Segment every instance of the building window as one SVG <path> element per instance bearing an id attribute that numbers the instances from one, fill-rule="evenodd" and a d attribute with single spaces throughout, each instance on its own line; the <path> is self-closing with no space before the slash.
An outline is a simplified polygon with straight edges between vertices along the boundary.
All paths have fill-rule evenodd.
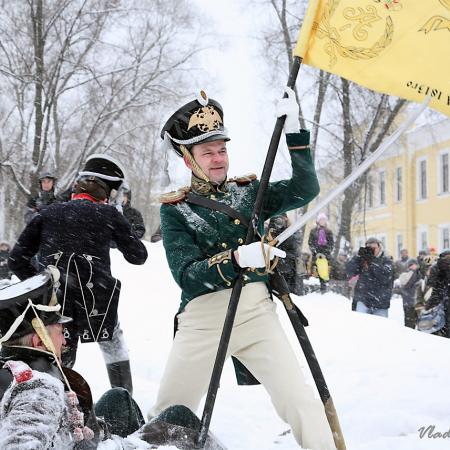
<path id="1" fill-rule="evenodd" d="M 396 249 L 397 247 L 397 258 L 400 258 L 400 253 L 403 248 L 403 238 L 402 234 L 397 234 L 396 240 L 397 242 Z"/>
<path id="2" fill-rule="evenodd" d="M 401 202 L 402 200 L 402 169 L 401 167 L 397 167 L 395 173 L 395 201 L 397 202 Z"/>
<path id="3" fill-rule="evenodd" d="M 441 251 L 445 249 L 449 249 L 450 247 L 450 227 L 448 226 L 441 228 Z"/>
<path id="4" fill-rule="evenodd" d="M 428 251 L 428 241 L 427 230 L 423 228 L 419 228 L 417 232 L 417 243 L 418 251 L 424 250 L 422 251 Z"/>
<path id="5" fill-rule="evenodd" d="M 417 182 L 418 192 L 418 198 L 419 200 L 426 199 L 427 197 L 427 164 L 426 159 L 422 159 L 418 161 L 418 174 L 417 172 L 418 178 Z"/>
<path id="6" fill-rule="evenodd" d="M 386 172 L 384 171 L 380 171 L 379 174 L 379 197 L 380 205 L 386 205 Z"/>
<path id="7" fill-rule="evenodd" d="M 449 191 L 449 154 L 448 152 L 446 153 L 442 153 L 440 156 L 440 193 L 448 193 Z"/>

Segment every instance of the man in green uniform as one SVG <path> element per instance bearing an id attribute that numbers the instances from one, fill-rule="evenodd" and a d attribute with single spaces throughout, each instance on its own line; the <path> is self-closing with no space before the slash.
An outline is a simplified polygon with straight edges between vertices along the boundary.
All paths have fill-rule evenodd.
<path id="1" fill-rule="evenodd" d="M 305 383 L 302 371 L 279 322 L 268 288 L 268 279 L 262 268 L 266 266 L 266 259 L 285 255 L 280 249 L 265 247 L 265 255 L 259 241 L 243 246 L 259 183 L 254 174 L 227 180 L 228 158 L 226 143 L 229 139 L 223 121 L 223 112 L 219 103 L 211 99 L 202 91 L 198 99 L 188 103 L 175 112 L 164 125 L 161 136 L 184 160 L 192 175 L 191 186 L 161 196 L 161 229 L 168 262 L 174 278 L 182 290 L 176 334 L 160 387 L 156 403 L 149 413 L 152 418 L 171 405 L 184 405 L 195 411 L 208 386 L 231 293 L 231 287 L 241 268 L 246 268 L 244 283 L 228 348 L 228 356 L 234 356 L 266 388 L 279 416 L 292 427 L 294 437 L 302 447 L 314 449 L 335 449 L 322 404 L 314 396 L 312 388 Z M 293 92 L 289 90 L 287 98 L 280 101 L 277 110 L 278 116 L 286 115 L 285 131 L 293 169 L 292 179 L 269 183 L 258 229 L 262 232 L 264 220 L 307 204 L 319 193 L 319 187 L 309 148 L 309 132 L 298 128 L 298 106 Z"/>

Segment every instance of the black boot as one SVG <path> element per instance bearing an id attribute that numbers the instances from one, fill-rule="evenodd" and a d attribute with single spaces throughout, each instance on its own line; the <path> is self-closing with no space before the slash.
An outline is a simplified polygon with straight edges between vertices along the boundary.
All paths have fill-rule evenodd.
<path id="1" fill-rule="evenodd" d="M 121 387 L 127 390 L 132 396 L 133 390 L 132 379 L 130 365 L 130 361 L 128 360 L 107 364 L 106 366 L 110 383 L 112 388 L 117 387 Z"/>

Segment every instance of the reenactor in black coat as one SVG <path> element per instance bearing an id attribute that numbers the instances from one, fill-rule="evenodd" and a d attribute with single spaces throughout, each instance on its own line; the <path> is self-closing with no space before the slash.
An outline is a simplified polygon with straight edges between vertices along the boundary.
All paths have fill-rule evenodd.
<path id="1" fill-rule="evenodd" d="M 144 222 L 143 217 L 139 210 L 131 206 L 131 202 L 132 194 L 130 189 L 123 189 L 123 195 L 122 206 L 123 214 L 129 222 L 133 230 L 137 237 L 142 238 L 145 234 L 146 229 Z"/>
<path id="2" fill-rule="evenodd" d="M 450 338 L 450 249 L 446 249 L 438 257 L 435 264 L 431 267 L 430 274 L 427 285 L 431 288 L 430 295 L 425 304 L 424 308 L 419 317 L 419 325 L 424 313 L 428 313 L 433 319 L 441 323 L 436 328 L 434 334 Z M 437 316 L 440 316 L 440 320 L 437 320 Z"/>
<path id="3" fill-rule="evenodd" d="M 63 293 L 62 301 L 63 313 L 73 318 L 73 322 L 67 325 L 64 332 L 69 351 L 63 355 L 64 366 L 72 367 L 75 362 L 78 342 L 98 342 L 104 356 L 110 380 L 112 386 L 120 386 L 132 391 L 132 382 L 128 353 L 119 324 L 117 311 L 120 291 L 120 281 L 112 276 L 110 260 L 110 242 L 114 241 L 128 262 L 132 264 L 143 264 L 147 257 L 146 248 L 133 232 L 129 223 L 115 208 L 105 203 L 112 189 L 118 189 L 124 178 L 123 172 L 117 162 L 105 155 L 93 155 L 87 160 L 84 170 L 80 172 L 73 198 L 70 202 L 52 204 L 34 217 L 21 234 L 10 255 L 9 264 L 12 271 L 21 279 L 35 275 L 37 271 L 30 262 L 35 253 L 39 253 L 41 265 L 55 265 L 61 272 L 60 288 Z"/>
<path id="4" fill-rule="evenodd" d="M 57 179 L 55 175 L 50 172 L 43 172 L 39 177 L 39 191 L 37 195 L 29 198 L 27 203 L 27 207 L 24 218 L 26 223 L 29 223 L 36 213 L 45 208 L 51 204 L 57 201 L 55 194 L 55 185 Z"/>
<path id="5" fill-rule="evenodd" d="M 282 243 L 279 248 L 286 252 L 286 257 L 278 261 L 278 269 L 285 279 L 291 292 L 296 295 L 303 295 L 303 280 L 300 274 L 300 268 L 297 266 L 303 262 L 299 260 L 301 256 L 300 241 L 300 233 L 296 232 Z M 289 225 L 289 221 L 286 214 L 280 214 L 282 215 L 272 217 L 269 222 L 268 226 L 274 238 L 283 232 Z"/>

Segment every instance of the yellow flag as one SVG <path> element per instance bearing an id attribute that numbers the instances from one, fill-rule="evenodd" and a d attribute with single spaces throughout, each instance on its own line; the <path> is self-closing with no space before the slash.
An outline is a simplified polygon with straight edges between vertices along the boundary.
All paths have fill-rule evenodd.
<path id="1" fill-rule="evenodd" d="M 421 103 L 426 95 L 431 95 L 430 107 L 450 116 L 450 0 L 311 0 L 309 5 L 294 54 L 303 58 L 304 63 L 335 74 L 376 91 L 401 97 Z"/>

